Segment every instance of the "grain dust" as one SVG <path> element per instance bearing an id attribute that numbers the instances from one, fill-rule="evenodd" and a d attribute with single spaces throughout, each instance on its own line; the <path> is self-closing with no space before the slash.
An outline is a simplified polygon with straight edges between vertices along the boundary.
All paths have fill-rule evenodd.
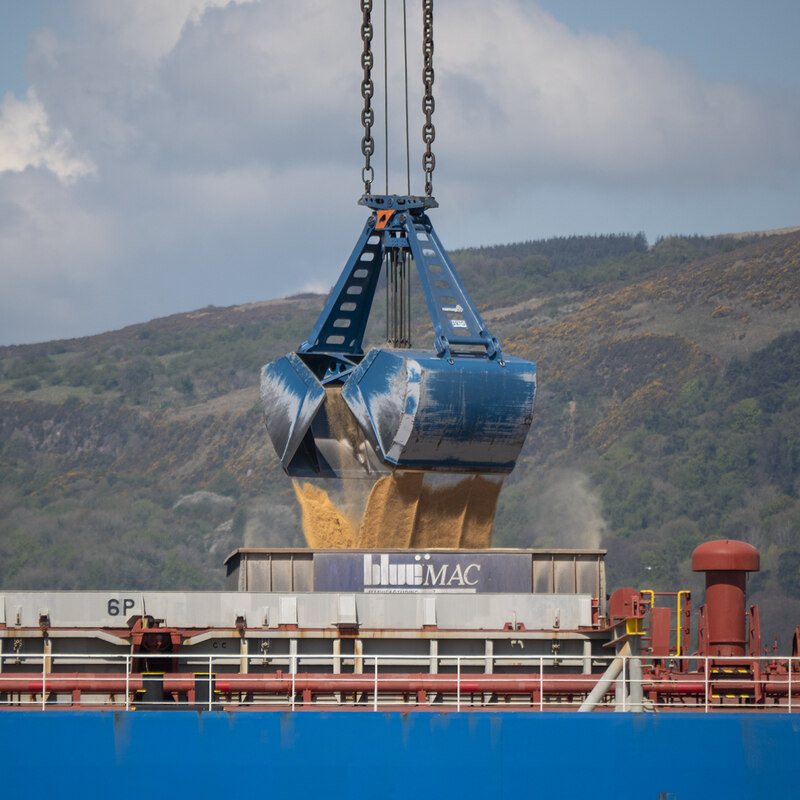
<path id="1" fill-rule="evenodd" d="M 504 478 L 476 475 L 467 481 L 467 493 L 466 510 L 464 515 L 460 542 L 459 547 L 467 549 L 489 548 L 491 544 L 491 538 L 497 503 Z"/>
<path id="2" fill-rule="evenodd" d="M 308 546 L 317 549 L 342 548 L 352 548 L 357 546 L 357 527 L 353 520 L 333 502 L 325 490 L 310 483 L 306 482 L 301 485 L 299 481 L 293 479 L 293 487 L 302 511 L 302 527 Z"/>
<path id="3" fill-rule="evenodd" d="M 420 497 L 418 511 L 410 546 L 414 548 L 486 548 L 490 546 L 497 499 L 502 483 L 502 478 L 491 478 L 475 475 L 455 478 L 427 474 Z"/>
<path id="4" fill-rule="evenodd" d="M 311 484 L 294 482 L 295 492 L 302 509 L 303 529 L 308 545 L 313 548 L 435 548 L 485 548 L 490 546 L 492 529 L 502 478 L 476 475 L 466 476 L 444 476 L 428 473 L 398 471 L 381 478 L 375 483 L 366 502 L 360 525 L 356 523 L 357 517 L 333 500 L 327 491 Z"/>
<path id="5" fill-rule="evenodd" d="M 324 408 L 330 437 L 337 440 L 348 451 L 351 456 L 357 452 L 363 440 L 362 434 L 358 423 L 341 395 L 341 387 L 326 386 Z"/>
<path id="6" fill-rule="evenodd" d="M 398 472 L 380 478 L 374 485 L 367 501 L 359 532 L 359 546 L 367 548 L 387 547 L 396 548 L 410 548 L 416 523 L 423 483 L 424 474 L 417 472 Z"/>

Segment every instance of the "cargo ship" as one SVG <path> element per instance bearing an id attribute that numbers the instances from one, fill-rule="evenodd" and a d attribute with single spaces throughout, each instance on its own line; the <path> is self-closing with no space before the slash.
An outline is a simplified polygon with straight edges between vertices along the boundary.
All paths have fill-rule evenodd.
<path id="1" fill-rule="evenodd" d="M 80 591 L 6 591 L 0 592 L 0 742 L 5 796 L 131 798 L 156 792 L 195 796 L 407 797 L 413 794 L 451 798 L 751 798 L 793 796 L 800 780 L 800 630 L 796 629 L 790 655 L 762 652 L 758 608 L 746 603 L 746 578 L 760 567 L 756 548 L 731 540 L 704 542 L 693 552 L 692 569 L 705 574 L 705 600 L 694 614 L 690 593 L 623 587 L 607 593 L 604 550 L 491 549 L 495 505 L 505 475 L 511 472 L 531 427 L 537 366 L 508 354 L 486 327 L 431 225 L 433 158 L 433 0 L 423 0 L 424 195 L 373 195 L 371 0 L 361 0 L 364 197 L 368 221 L 314 328 L 297 349 L 262 370 L 261 395 L 267 431 L 303 505 L 307 549 L 237 550 L 226 559 L 227 587 L 223 592 Z M 345 519 L 314 481 L 353 481 L 372 486 L 358 528 Z M 432 321 L 434 350 L 412 349 L 410 302 L 412 265 Z M 386 346 L 362 349 L 370 311 L 381 279 L 386 291 Z"/>
<path id="2" fill-rule="evenodd" d="M 349 797 L 363 788 L 389 798 L 415 791 L 462 797 L 769 797 L 797 786 L 800 744 L 800 661 L 797 632 L 790 657 L 762 654 L 757 606 L 746 607 L 745 576 L 758 569 L 758 551 L 746 543 L 725 540 L 703 543 L 693 553 L 693 568 L 705 574 L 705 602 L 693 617 L 691 595 L 619 588 L 606 598 L 604 550 L 237 550 L 226 559 L 226 592 L 3 592 L 0 596 L 0 744 L 6 759 L 5 790 L 63 796 L 137 796 L 150 785 L 208 797 L 213 792 L 300 791 L 302 796 Z"/>

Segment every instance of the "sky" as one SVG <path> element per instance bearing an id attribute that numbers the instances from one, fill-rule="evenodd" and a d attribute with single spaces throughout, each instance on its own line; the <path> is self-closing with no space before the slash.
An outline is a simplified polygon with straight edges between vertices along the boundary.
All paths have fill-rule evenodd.
<path id="1" fill-rule="evenodd" d="M 358 0 L 0 0 L 0 344 L 23 344 L 92 334 L 210 305 L 227 306 L 331 288 L 360 234 L 368 213 L 362 207 L 360 12 Z M 435 195 L 440 205 L 430 216 L 444 245 L 452 249 L 579 234 L 644 232 L 651 243 L 662 235 L 751 231 L 800 225 L 800 53 L 795 41 L 800 25 L 800 3 L 790 0 L 436 0 L 434 7 Z M 385 158 L 388 143 L 388 192 L 406 194 L 401 1 L 388 0 L 388 131 L 383 124 L 383 3 L 375 2 L 376 191 L 386 191 Z M 422 193 L 420 3 L 408 4 L 411 193 Z"/>

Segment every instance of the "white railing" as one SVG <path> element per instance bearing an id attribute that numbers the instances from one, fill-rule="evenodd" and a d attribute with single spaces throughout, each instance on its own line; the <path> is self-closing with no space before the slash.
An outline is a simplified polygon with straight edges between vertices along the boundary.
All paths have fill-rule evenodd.
<path id="1" fill-rule="evenodd" d="M 178 654 L 17 653 L 0 655 L 0 709 L 24 707 L 44 710 L 68 706 L 108 708 L 234 708 L 238 706 L 293 709 L 322 706 L 356 707 L 377 710 L 391 707 L 469 709 L 669 711 L 776 711 L 792 713 L 800 706 L 800 683 L 792 677 L 795 669 L 800 670 L 800 658 L 672 657 L 662 661 L 659 671 L 652 670 L 652 660 L 631 655 L 560 659 L 551 655 L 437 655 L 438 672 L 427 671 L 431 659 L 425 654 L 381 654 L 291 653 L 253 655 L 185 652 Z M 609 683 L 596 702 L 586 700 L 601 679 Z M 145 660 L 151 672 L 142 672 Z"/>

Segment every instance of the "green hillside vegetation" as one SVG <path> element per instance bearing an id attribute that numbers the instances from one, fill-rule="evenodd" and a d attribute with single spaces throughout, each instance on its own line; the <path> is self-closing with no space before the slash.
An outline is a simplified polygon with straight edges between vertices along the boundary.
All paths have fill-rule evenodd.
<path id="1" fill-rule="evenodd" d="M 607 546 L 611 584 L 658 589 L 700 588 L 688 562 L 692 548 L 701 541 L 726 535 L 752 542 L 762 551 L 762 572 L 751 580 L 752 599 L 761 603 L 765 629 L 786 639 L 800 613 L 800 233 L 744 238 L 669 237 L 649 246 L 642 235 L 580 236 L 456 251 L 452 259 L 493 332 L 505 341 L 506 350 L 538 362 L 539 382 L 535 423 L 519 464 L 502 492 L 493 541 L 502 546 Z M 321 295 L 303 295 L 285 299 L 176 315 L 94 337 L 0 349 L 0 588 L 220 588 L 223 558 L 237 546 L 301 545 L 298 511 L 289 480 L 279 468 L 261 420 L 257 377 L 263 364 L 295 348 L 306 337 L 325 300 Z M 415 287 L 413 327 L 418 344 L 430 341 L 430 325 L 419 288 Z M 378 344 L 385 323 L 379 298 L 367 338 Z"/>

